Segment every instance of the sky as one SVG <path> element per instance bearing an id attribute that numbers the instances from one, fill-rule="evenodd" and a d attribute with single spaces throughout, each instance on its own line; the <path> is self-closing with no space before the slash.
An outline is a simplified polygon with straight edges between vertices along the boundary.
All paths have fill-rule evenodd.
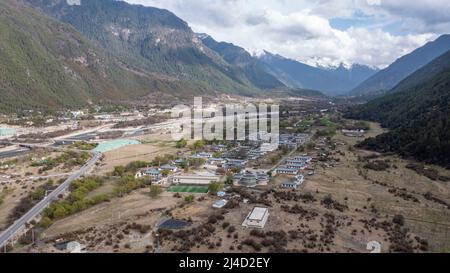
<path id="1" fill-rule="evenodd" d="M 445 0 L 302 0 L 124 0 L 131 3 L 167 9 L 186 21 L 195 32 L 209 34 L 216 40 L 229 42 L 242 47 L 254 54 L 261 54 L 266 51 L 313 65 L 328 66 L 336 66 L 342 63 L 348 66 L 355 63 L 368 65 L 374 67 L 383 68 L 404 55 L 445 33 L 450 31 L 450 1 Z"/>

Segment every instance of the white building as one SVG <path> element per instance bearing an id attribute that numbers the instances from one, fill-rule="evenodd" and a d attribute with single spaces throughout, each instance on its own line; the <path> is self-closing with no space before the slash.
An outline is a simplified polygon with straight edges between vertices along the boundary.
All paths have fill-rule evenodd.
<path id="1" fill-rule="evenodd" d="M 284 167 L 280 167 L 275 170 L 276 175 L 277 174 L 282 174 L 293 175 L 297 175 L 298 173 L 298 169 L 288 168 Z"/>
<path id="2" fill-rule="evenodd" d="M 166 164 L 166 165 L 161 166 L 159 169 L 159 170 L 163 171 L 165 170 L 171 172 L 176 172 L 178 171 L 178 167 L 176 166 L 174 166 Z"/>
<path id="3" fill-rule="evenodd" d="M 135 175 L 135 178 L 149 177 L 153 178 L 151 179 L 157 181 L 161 178 L 161 174 L 159 170 L 158 169 L 150 168 L 146 168 L 148 169 L 143 169 L 138 171 Z"/>
<path id="4" fill-rule="evenodd" d="M 260 150 L 261 152 L 265 153 L 274 151 L 278 149 L 278 143 L 263 143 L 262 145 L 261 143 Z"/>
<path id="5" fill-rule="evenodd" d="M 342 132 L 345 136 L 354 137 L 363 137 L 365 133 L 365 131 L 361 129 L 362 130 L 349 130 L 343 129 Z"/>
<path id="6" fill-rule="evenodd" d="M 225 159 L 221 158 L 209 158 L 207 162 L 210 165 L 221 165 L 226 163 L 227 161 Z"/>
<path id="7" fill-rule="evenodd" d="M 303 184 L 304 180 L 304 176 L 300 174 L 300 175 L 295 176 L 295 179 L 290 181 L 283 182 L 281 185 L 282 188 L 287 188 L 296 189 L 301 185 Z"/>
<path id="8" fill-rule="evenodd" d="M 211 206 L 214 208 L 215 208 L 219 209 L 224 207 L 228 202 L 227 200 L 223 199 L 221 200 L 220 200 L 216 202 Z"/>
<path id="9" fill-rule="evenodd" d="M 253 209 L 247 216 L 242 224 L 242 226 L 252 228 L 264 228 L 269 216 L 269 213 L 267 208 L 255 207 Z"/>
<path id="10" fill-rule="evenodd" d="M 210 153 L 200 152 L 202 153 L 197 153 L 195 156 L 195 157 L 200 158 L 208 159 L 213 157 L 213 155 L 214 154 Z"/>
<path id="11" fill-rule="evenodd" d="M 221 181 L 219 176 L 211 175 L 180 175 L 178 176 L 173 176 L 172 179 L 172 183 L 177 184 L 201 185 L 207 185 L 211 183 L 212 182 L 217 182 Z"/>
<path id="12" fill-rule="evenodd" d="M 301 161 L 307 163 L 311 162 L 312 158 L 313 157 L 307 156 L 296 156 L 291 160 L 297 161 Z"/>
<path id="13" fill-rule="evenodd" d="M 71 253 L 86 253 L 86 251 L 85 246 L 80 244 L 79 242 L 73 241 L 68 243 L 67 244 L 66 249 Z"/>

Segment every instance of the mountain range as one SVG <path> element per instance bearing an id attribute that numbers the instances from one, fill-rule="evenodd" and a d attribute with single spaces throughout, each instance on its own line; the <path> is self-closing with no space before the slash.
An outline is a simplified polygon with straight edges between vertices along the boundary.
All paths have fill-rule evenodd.
<path id="1" fill-rule="evenodd" d="M 242 68 L 247 78 L 251 80 L 254 84 L 260 88 L 278 88 L 286 86 L 276 77 L 265 71 L 261 65 L 259 64 L 258 59 L 254 58 L 251 54 L 244 49 L 231 43 L 222 42 L 218 42 L 210 36 L 206 34 L 199 34 L 198 36 L 206 46 L 216 52 L 221 56 L 229 63 L 237 66 Z"/>
<path id="2" fill-rule="evenodd" d="M 64 0 L 25 0 L 27 2 L 60 21 L 71 25 L 90 40 L 131 67 L 151 74 L 158 78 L 179 82 L 191 89 L 197 89 L 200 94 L 205 91 L 216 92 L 238 92 L 245 95 L 257 92 L 258 88 L 252 84 L 240 67 L 229 64 L 215 52 L 202 44 L 188 24 L 169 11 L 155 8 L 129 4 L 121 1 L 107 0 L 82 0 L 80 5 L 70 5 Z"/>
<path id="3" fill-rule="evenodd" d="M 268 52 L 258 56 L 252 55 L 241 47 L 230 43 L 217 41 L 208 34 L 195 34 L 187 23 L 168 10 L 129 4 L 123 1 L 109 0 L 81 0 L 79 6 L 65 0 L 5 0 L 0 3 L 0 91 L 2 95 L 1 111 L 13 111 L 27 109 L 59 109 L 81 107 L 91 103 L 114 103 L 132 101 L 171 102 L 199 95 L 215 97 L 222 93 L 249 96 L 264 96 L 274 94 L 305 96 L 322 96 L 321 92 L 331 96 L 347 94 L 351 90 L 353 95 L 375 92 L 382 88 L 390 90 L 408 76 L 450 48 L 450 35 L 446 35 L 399 59 L 386 69 L 380 71 L 376 68 L 355 64 L 349 67 L 343 65 L 333 68 L 315 67 Z M 428 78 L 427 71 L 423 71 L 420 77 Z"/>
<path id="4" fill-rule="evenodd" d="M 407 77 L 439 56 L 450 50 L 450 35 L 443 35 L 431 42 L 430 42 L 408 54 L 398 59 L 386 68 L 380 71 L 363 82 L 351 91 L 349 95 L 362 95 L 377 92 L 384 92 L 390 90 Z"/>
<path id="5" fill-rule="evenodd" d="M 283 84 L 274 80 L 276 84 L 263 87 L 248 68 L 228 63 L 223 57 L 203 44 L 186 23 L 167 10 L 131 5 L 121 1 L 105 0 L 83 0 L 80 5 L 70 5 L 64 0 L 5 0 L 0 2 L 0 90 L 2 97 L 0 105 L 0 111 L 5 112 L 29 109 L 56 109 L 75 108 L 85 106 L 89 103 L 112 103 L 149 100 L 153 102 L 163 101 L 177 101 L 173 98 L 189 98 L 196 94 L 210 96 L 215 96 L 220 93 L 230 93 L 252 96 L 263 94 L 273 87 L 280 91 L 289 91 Z"/>
<path id="6" fill-rule="evenodd" d="M 346 93 L 368 78 L 376 73 L 378 69 L 356 64 L 348 68 L 341 65 L 336 68 L 331 68 L 315 67 L 265 51 L 258 59 L 259 63 L 266 71 L 279 79 L 285 84 L 290 87 L 318 90 L 330 95 L 341 95 Z"/>

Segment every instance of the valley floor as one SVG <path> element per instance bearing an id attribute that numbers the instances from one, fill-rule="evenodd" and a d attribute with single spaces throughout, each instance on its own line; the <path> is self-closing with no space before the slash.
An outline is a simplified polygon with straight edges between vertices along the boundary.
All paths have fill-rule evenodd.
<path id="1" fill-rule="evenodd" d="M 405 167 L 410 161 L 391 155 L 380 155 L 367 151 L 354 149 L 353 145 L 360 139 L 343 136 L 339 131 L 332 141 L 336 146 L 336 150 L 326 148 L 331 154 L 326 161 L 315 162 L 315 174 L 306 178 L 304 183 L 297 191 L 281 189 L 280 184 L 288 177 L 276 177 L 268 185 L 250 189 L 236 189 L 231 195 L 245 196 L 248 202 L 239 202 L 224 209 L 216 210 L 210 206 L 221 198 L 211 195 L 195 195 L 194 202 L 188 203 L 181 197 L 167 191 L 157 197 L 150 197 L 149 188 L 137 190 L 124 197 L 114 199 L 58 221 L 41 234 L 40 243 L 33 247 L 26 247 L 17 251 L 46 252 L 58 251 L 52 246 L 55 241 L 75 240 L 86 246 L 88 252 L 271 252 L 275 251 L 314 252 L 369 252 L 366 248 L 368 241 L 380 242 L 383 251 L 450 252 L 450 209 L 434 200 L 441 200 L 450 204 L 450 183 L 432 180 Z M 242 222 L 254 206 L 268 207 L 270 215 L 266 227 L 260 231 L 252 231 L 241 226 Z M 160 232 L 158 238 L 156 226 L 167 217 L 187 221 L 191 225 L 180 231 Z M 368 170 L 364 165 L 374 160 L 389 162 L 390 167 L 381 171 Z M 372 123 L 369 135 L 376 135 L 383 131 L 378 125 Z M 113 163 L 99 166 L 98 172 L 111 171 Z M 443 175 L 450 176 L 450 171 L 433 166 Z M 131 150 L 121 156 L 120 163 L 125 163 Z M 106 193 L 113 187 L 107 183 L 102 188 Z M 317 157 L 317 151 L 311 149 L 310 154 Z M 400 214 L 403 221 L 394 220 Z M 426 198 L 429 192 L 435 199 Z M 159 144 L 154 145 L 155 153 Z"/>

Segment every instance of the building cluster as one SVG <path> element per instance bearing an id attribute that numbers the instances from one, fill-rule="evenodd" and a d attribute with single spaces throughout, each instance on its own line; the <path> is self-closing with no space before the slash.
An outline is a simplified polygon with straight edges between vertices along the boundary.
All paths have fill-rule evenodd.
<path id="1" fill-rule="evenodd" d="M 166 172 L 169 174 L 172 173 L 177 173 L 180 169 L 176 166 L 171 164 L 168 164 L 157 167 L 144 168 L 140 170 L 135 174 L 135 178 L 150 178 L 150 180 L 154 183 L 162 182 L 161 181 L 163 177 L 163 173 Z"/>
<path id="2" fill-rule="evenodd" d="M 279 137 L 279 145 L 282 147 L 287 147 L 291 149 L 294 149 L 298 147 L 306 144 L 310 139 L 310 138 L 309 134 L 281 134 Z"/>
<path id="3" fill-rule="evenodd" d="M 301 155 L 303 156 L 295 156 L 286 160 L 285 159 L 284 165 L 280 165 L 279 167 L 275 169 L 275 173 L 276 175 L 280 174 L 287 175 L 298 175 L 299 173 L 307 168 L 309 163 L 311 162 L 312 158 L 306 155 Z"/>

